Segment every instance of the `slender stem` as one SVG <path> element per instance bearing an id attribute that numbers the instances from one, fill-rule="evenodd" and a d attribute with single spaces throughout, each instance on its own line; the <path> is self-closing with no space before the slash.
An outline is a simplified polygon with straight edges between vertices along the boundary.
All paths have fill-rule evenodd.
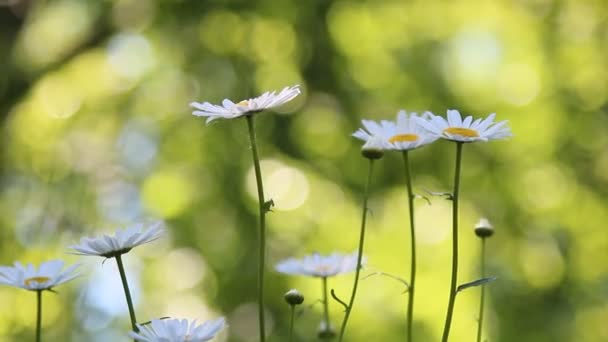
<path id="1" fill-rule="evenodd" d="M 459 199 L 460 177 L 462 153 L 462 142 L 456 142 L 456 158 L 455 165 L 454 188 L 452 195 L 452 202 L 453 206 L 452 211 L 453 244 L 452 249 L 452 269 L 450 294 L 445 324 L 443 333 L 442 342 L 446 342 L 448 341 L 454 307 L 456 297 L 458 264 L 458 209 Z"/>
<path id="2" fill-rule="evenodd" d="M 292 342 L 293 340 L 294 319 L 295 315 L 295 305 L 290 305 L 291 309 L 291 314 L 289 332 L 289 342 Z"/>
<path id="3" fill-rule="evenodd" d="M 408 292 L 409 293 L 407 311 L 407 341 L 412 342 L 412 329 L 415 287 L 416 267 L 416 247 L 415 228 L 414 205 L 414 194 L 413 194 L 408 152 L 406 149 L 403 153 L 407 191 L 410 223 L 411 251 L 411 271 Z"/>
<path id="4" fill-rule="evenodd" d="M 364 242 L 366 220 L 368 208 L 367 204 L 368 202 L 368 197 L 371 184 L 373 165 L 374 160 L 370 159 L 367 183 L 364 192 L 363 202 L 362 217 L 360 236 L 358 249 L 357 264 L 357 269 L 356 269 L 353 287 L 349 303 L 346 309 L 345 315 L 342 324 L 339 337 L 339 341 L 342 341 L 345 333 L 346 327 L 354 302 L 357 290 L 362 259 Z"/>
<path id="5" fill-rule="evenodd" d="M 485 289 L 485 285 L 481 285 L 481 293 L 479 313 L 479 318 L 477 336 L 477 342 L 481 342 L 482 332 L 484 313 Z M 481 277 L 482 279 L 486 277 L 485 266 L 485 260 L 486 238 L 481 238 L 482 243 L 481 248 Z"/>
<path id="6" fill-rule="evenodd" d="M 264 280 L 265 258 L 265 216 L 266 212 L 263 185 L 260 165 L 257 147 L 254 122 L 254 115 L 246 115 L 248 126 L 250 139 L 254 166 L 256 179 L 259 205 L 259 242 L 258 251 L 259 255 L 258 266 L 258 309 L 259 331 L 260 341 L 265 342 L 265 329 L 264 306 Z"/>
<path id="7" fill-rule="evenodd" d="M 41 340 L 41 332 L 42 312 L 42 290 L 37 290 L 37 313 L 36 334 L 36 342 L 40 342 Z"/>
<path id="8" fill-rule="evenodd" d="M 323 296 L 324 316 L 324 320 L 326 324 L 327 329 L 329 330 L 330 328 L 330 323 L 328 307 L 328 298 L 327 283 L 327 279 L 326 277 L 322 277 L 323 291 Z"/>
<path id="9" fill-rule="evenodd" d="M 133 331 L 137 332 L 139 330 L 136 325 L 137 321 L 131 296 L 122 260 L 121 255 L 116 255 L 115 257 L 121 278 L 129 311 L 130 317 L 131 322 Z"/>

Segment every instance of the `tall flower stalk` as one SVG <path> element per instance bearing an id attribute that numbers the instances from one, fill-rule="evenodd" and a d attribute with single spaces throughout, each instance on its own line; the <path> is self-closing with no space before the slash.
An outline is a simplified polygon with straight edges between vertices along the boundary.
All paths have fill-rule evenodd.
<path id="1" fill-rule="evenodd" d="M 255 133 L 254 116 L 265 110 L 280 106 L 290 101 L 300 94 L 300 90 L 299 85 L 289 87 L 285 87 L 279 92 L 266 92 L 260 96 L 235 103 L 228 99 L 224 99 L 221 106 L 212 104 L 208 102 L 201 103 L 197 102 L 193 102 L 189 105 L 194 108 L 193 115 L 197 116 L 206 117 L 207 124 L 217 119 L 234 119 L 245 116 L 247 120 L 251 145 L 256 178 L 259 206 L 258 269 L 258 316 L 260 341 L 265 342 L 264 292 L 265 248 L 265 215 L 270 209 L 272 202 L 265 202 L 264 197 L 262 178 L 256 142 Z"/>
<path id="2" fill-rule="evenodd" d="M 366 221 L 368 209 L 368 201 L 373 171 L 374 161 L 383 157 L 384 153 L 385 143 L 380 137 L 373 136 L 365 143 L 362 149 L 362 155 L 369 160 L 368 174 L 363 196 L 362 214 L 361 225 L 358 247 L 357 258 L 357 266 L 355 272 L 354 282 L 349 302 L 345 309 L 345 313 L 341 327 L 339 337 L 339 341 L 343 340 L 347 325 L 354 303 L 358 287 L 359 277 L 362 266 L 364 242 L 365 240 L 365 235 Z"/>
<path id="3" fill-rule="evenodd" d="M 339 337 L 339 341 L 343 340 L 349 318 L 351 314 L 357 291 L 362 259 L 365 236 L 366 219 L 368 208 L 368 199 L 372 176 L 374 160 L 370 158 L 368 171 L 368 175 L 363 198 L 362 217 L 357 256 L 357 266 L 355 273 L 354 281 L 350 299 L 347 306 L 341 327 Z"/>
<path id="4" fill-rule="evenodd" d="M 258 309 L 260 342 L 265 340 L 265 326 L 264 303 L 264 280 L 266 239 L 265 234 L 265 216 L 268 210 L 264 197 L 263 183 L 257 147 L 255 130 L 254 115 L 246 115 L 251 145 L 252 154 L 256 180 L 258 196 L 259 212 L 258 254 Z"/>
<path id="5" fill-rule="evenodd" d="M 416 267 L 416 240 L 415 233 L 414 196 L 411 178 L 409 159 L 409 151 L 416 149 L 434 142 L 440 137 L 430 133 L 417 122 L 422 119 L 415 113 L 408 113 L 401 109 L 397 114 L 396 122 L 384 120 L 378 122 L 367 120 L 362 120 L 363 127 L 356 131 L 353 136 L 362 140 L 368 141 L 373 137 L 379 137 L 383 140 L 384 148 L 390 150 L 401 151 L 404 162 L 409 214 L 409 225 L 411 244 L 410 249 L 411 253 L 410 262 L 410 281 L 408 285 L 409 296 L 406 311 L 406 331 L 407 341 L 412 341 L 413 330 L 414 302 Z"/>
<path id="6" fill-rule="evenodd" d="M 481 239 L 480 266 L 481 279 L 486 279 L 486 239 L 492 236 L 494 232 L 494 228 L 487 219 L 483 218 L 476 224 L 474 231 L 477 236 Z M 477 338 L 477 342 L 481 342 L 483 326 L 484 316 L 485 292 L 485 286 L 482 284 L 480 292 L 480 299 L 479 314 L 478 323 Z"/>
<path id="7" fill-rule="evenodd" d="M 131 325 L 134 332 L 139 331 L 133 303 L 122 259 L 123 254 L 130 252 L 133 248 L 146 243 L 152 242 L 161 237 L 164 232 L 160 223 L 156 223 L 147 228 L 142 224 L 140 224 L 117 230 L 114 235 L 104 235 L 92 238 L 87 237 L 81 238 L 78 244 L 71 245 L 69 248 L 75 251 L 75 254 L 87 256 L 100 256 L 106 258 L 115 258 L 123 287 L 128 308 Z"/>
<path id="8" fill-rule="evenodd" d="M 463 142 L 456 142 L 456 155 L 454 181 L 454 186 L 451 200 L 452 198 L 452 269 L 450 287 L 450 292 L 446 317 L 443 333 L 442 341 L 447 342 L 449 337 L 450 330 L 457 291 L 458 261 L 458 216 L 459 200 L 460 180 L 462 153 Z"/>
<path id="9" fill-rule="evenodd" d="M 403 153 L 404 166 L 406 182 L 410 223 L 411 253 L 410 260 L 411 264 L 410 269 L 410 279 L 408 289 L 407 320 L 407 341 L 411 342 L 413 340 L 412 335 L 413 312 L 414 304 L 415 285 L 416 273 L 416 244 L 414 206 L 414 195 L 412 187 L 409 160 L 409 154 L 406 149 Z"/>
<path id="10" fill-rule="evenodd" d="M 127 279 L 122 260 L 121 256 L 120 254 L 115 256 L 124 291 L 125 294 L 125 298 L 127 302 L 129 313 L 130 318 L 133 331 L 137 332 L 138 330 L 137 321 L 134 308 L 133 302 L 131 296 Z"/>
<path id="11" fill-rule="evenodd" d="M 448 342 L 457 291 L 458 263 L 458 220 L 459 198 L 462 151 L 463 143 L 484 142 L 495 140 L 505 139 L 512 136 L 511 131 L 507 124 L 507 121 L 494 122 L 495 117 L 494 113 L 483 119 L 479 118 L 474 120 L 472 116 L 468 116 L 463 119 L 460 113 L 456 110 L 447 110 L 447 119 L 428 112 L 425 114 L 425 118 L 416 118 L 417 122 L 428 131 L 438 137 L 455 142 L 456 146 L 456 155 L 453 193 L 451 194 L 452 204 L 452 271 L 449 296 L 448 305 L 442 338 L 442 342 Z"/>
<path id="12" fill-rule="evenodd" d="M 478 323 L 477 338 L 477 342 L 481 342 L 483 326 L 484 313 L 485 295 L 485 286 L 481 286 L 480 302 L 479 313 Z M 485 239 L 482 239 L 481 244 L 481 254 L 480 261 L 481 277 L 482 279 L 486 277 L 485 273 L 485 251 L 486 243 Z"/>
<path id="13" fill-rule="evenodd" d="M 304 296 L 300 292 L 295 289 L 290 289 L 284 296 L 285 301 L 289 304 L 290 308 L 290 318 L 289 333 L 289 337 L 288 341 L 291 342 L 293 341 L 293 336 L 295 316 L 295 306 L 302 304 L 304 300 Z"/>
<path id="14" fill-rule="evenodd" d="M 41 332 L 42 312 L 42 290 L 37 290 L 37 306 L 36 331 L 35 340 L 36 342 L 40 342 L 41 340 Z"/>
<path id="15" fill-rule="evenodd" d="M 331 326 L 331 322 L 329 319 L 329 303 L 327 293 L 327 277 L 326 277 L 321 278 L 321 279 L 323 283 L 323 319 L 325 327 L 328 331 L 332 331 Z"/>

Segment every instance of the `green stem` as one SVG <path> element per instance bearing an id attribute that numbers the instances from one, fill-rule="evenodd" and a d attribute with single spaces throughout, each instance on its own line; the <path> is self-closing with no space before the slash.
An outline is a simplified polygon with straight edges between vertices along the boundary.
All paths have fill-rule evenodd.
<path id="1" fill-rule="evenodd" d="M 289 342 L 292 342 L 293 340 L 294 319 L 295 317 L 295 305 L 290 305 L 291 309 L 291 314 L 289 332 Z"/>
<path id="2" fill-rule="evenodd" d="M 37 313 L 36 334 L 36 342 L 40 342 L 41 340 L 41 332 L 42 312 L 42 290 L 37 290 Z"/>
<path id="3" fill-rule="evenodd" d="M 121 256 L 120 254 L 115 256 L 120 275 L 122 282 L 128 307 L 133 331 L 138 332 L 139 330 L 136 325 L 137 321 L 131 296 L 122 260 Z"/>
<path id="4" fill-rule="evenodd" d="M 263 185 L 260 165 L 257 147 L 254 122 L 254 114 L 246 116 L 251 144 L 252 153 L 256 179 L 259 205 L 259 243 L 258 278 L 258 309 L 259 331 L 260 341 L 265 342 L 265 330 L 264 307 L 264 280 L 265 258 L 265 216 L 266 212 Z"/>
<path id="5" fill-rule="evenodd" d="M 450 294 L 445 324 L 443 333 L 442 342 L 446 342 L 448 341 L 454 307 L 457 291 L 458 253 L 458 210 L 459 198 L 460 178 L 461 168 L 462 150 L 463 142 L 456 142 L 456 158 L 455 165 L 454 188 L 452 195 L 452 202 L 453 206 L 452 211 L 452 231 L 453 235 L 452 258 L 452 269 Z"/>
<path id="6" fill-rule="evenodd" d="M 479 313 L 479 318 L 477 336 L 477 342 L 481 342 L 484 313 L 485 290 L 485 286 L 483 284 L 481 287 L 481 293 Z M 486 277 L 485 266 L 485 260 L 486 238 L 481 238 L 482 243 L 481 248 L 481 277 L 482 279 Z"/>
<path id="7" fill-rule="evenodd" d="M 340 342 L 342 341 L 345 333 L 346 327 L 354 302 L 357 290 L 362 259 L 364 242 L 366 220 L 368 208 L 367 204 L 368 202 L 368 197 L 371 184 L 373 165 L 374 160 L 370 159 L 367 183 L 364 192 L 363 203 L 362 218 L 360 236 L 358 249 L 357 264 L 352 292 L 349 303 L 346 309 L 345 315 L 343 320 L 340 332 L 339 339 Z"/>
<path id="8" fill-rule="evenodd" d="M 403 158 L 404 162 L 407 191 L 410 223 L 411 251 L 411 270 L 409 286 L 408 290 L 409 294 L 408 298 L 407 315 L 407 341 L 412 342 L 412 329 L 414 301 L 415 286 L 416 268 L 416 247 L 415 228 L 414 205 L 414 194 L 413 194 L 408 152 L 407 150 L 403 152 Z"/>
<path id="9" fill-rule="evenodd" d="M 323 296 L 324 316 L 324 320 L 326 324 L 326 328 L 329 330 L 331 329 L 329 316 L 328 305 L 328 298 L 327 283 L 327 279 L 326 277 L 322 277 L 323 291 Z"/>

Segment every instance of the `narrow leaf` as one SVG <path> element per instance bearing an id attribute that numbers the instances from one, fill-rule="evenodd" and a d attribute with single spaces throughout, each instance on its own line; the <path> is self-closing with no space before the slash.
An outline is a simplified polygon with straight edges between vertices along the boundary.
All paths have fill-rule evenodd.
<path id="1" fill-rule="evenodd" d="M 474 287 L 481 286 L 485 284 L 496 280 L 498 278 L 493 276 L 492 277 L 488 277 L 480 279 L 466 283 L 459 285 L 457 289 L 457 292 L 459 292 L 469 288 Z"/>

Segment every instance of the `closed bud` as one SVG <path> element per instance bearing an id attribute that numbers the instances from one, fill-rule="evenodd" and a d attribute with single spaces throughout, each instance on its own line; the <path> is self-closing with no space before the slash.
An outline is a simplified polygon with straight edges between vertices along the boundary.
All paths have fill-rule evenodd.
<path id="1" fill-rule="evenodd" d="M 300 292 L 295 289 L 290 289 L 284 296 L 284 298 L 287 303 L 292 306 L 298 305 L 303 303 L 304 299 L 304 297 Z"/>
<path id="2" fill-rule="evenodd" d="M 478 237 L 483 238 L 491 237 L 494 233 L 494 228 L 489 221 L 485 218 L 481 218 L 477 224 L 476 224 L 474 229 L 475 233 Z"/>

